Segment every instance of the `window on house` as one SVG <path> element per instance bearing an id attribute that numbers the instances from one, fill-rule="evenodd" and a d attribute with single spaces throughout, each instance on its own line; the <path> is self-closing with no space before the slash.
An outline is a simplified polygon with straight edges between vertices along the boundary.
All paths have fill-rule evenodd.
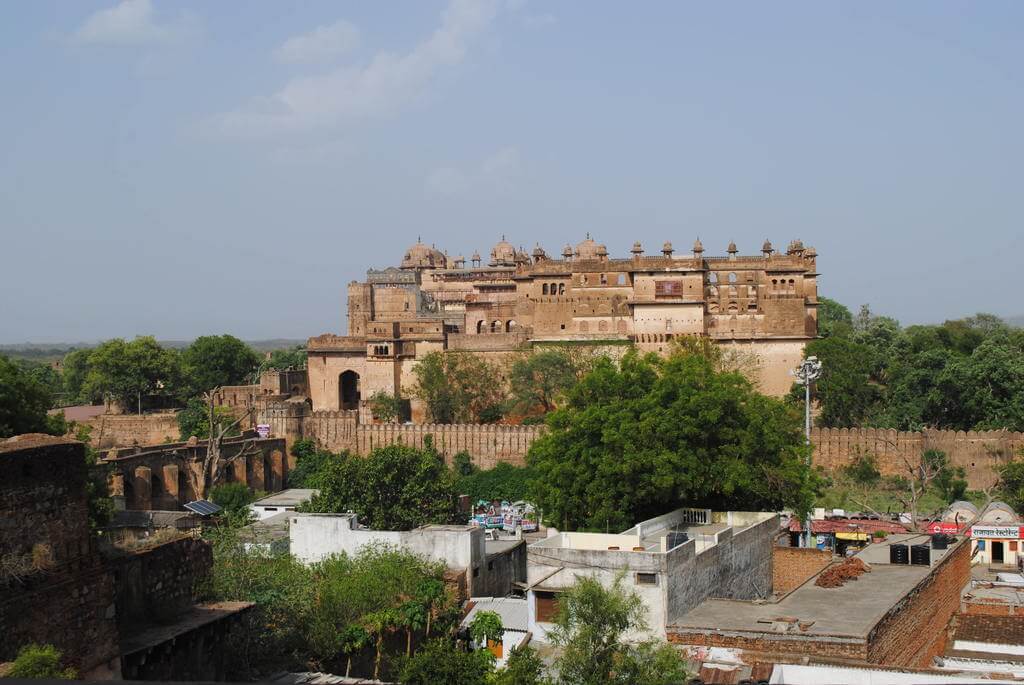
<path id="1" fill-rule="evenodd" d="M 549 288 L 547 283 L 542 284 L 542 294 L 544 295 L 548 295 L 549 293 Z"/>
<path id="2" fill-rule="evenodd" d="M 563 295 L 565 292 L 565 286 L 564 282 L 559 284 L 558 293 L 559 295 Z"/>
<path id="3" fill-rule="evenodd" d="M 602 273 L 601 275 L 600 273 L 599 281 L 601 285 L 606 285 L 607 283 L 607 278 L 606 274 Z"/>
<path id="4" fill-rule="evenodd" d="M 636 583 L 639 585 L 657 585 L 657 573 L 650 573 L 638 572 L 636 575 Z"/>
<path id="5" fill-rule="evenodd" d="M 557 600 L 557 594 L 553 592 L 534 591 L 535 603 L 535 616 L 537 622 L 552 623 L 557 616 L 558 611 Z"/>

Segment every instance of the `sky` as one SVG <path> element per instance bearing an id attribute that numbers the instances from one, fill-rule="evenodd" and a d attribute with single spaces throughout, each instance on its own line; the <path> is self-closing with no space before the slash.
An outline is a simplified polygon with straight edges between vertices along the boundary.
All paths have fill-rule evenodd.
<path id="1" fill-rule="evenodd" d="M 1024 314 L 1014 283 L 1024 246 L 1021 222 L 1024 101 L 1024 2 L 604 2 L 520 0 L 420 0 L 415 2 L 112 0 L 33 0 L 0 5 L 0 10 L 0 243 L 0 343 L 90 341 L 147 334 L 166 340 L 229 332 L 245 339 L 298 338 L 344 330 L 345 284 L 364 278 L 366 269 L 395 265 L 417 237 L 455 255 L 486 254 L 502 236 L 530 251 L 538 241 L 550 254 L 590 234 L 620 257 L 639 239 L 650 254 L 668 239 L 684 252 L 698 235 L 712 256 L 734 239 L 742 254 L 756 254 L 766 237 L 780 248 L 796 237 L 818 250 L 819 292 L 856 309 L 863 303 L 906 324 L 942 321 L 985 311 L 1007 316 Z"/>

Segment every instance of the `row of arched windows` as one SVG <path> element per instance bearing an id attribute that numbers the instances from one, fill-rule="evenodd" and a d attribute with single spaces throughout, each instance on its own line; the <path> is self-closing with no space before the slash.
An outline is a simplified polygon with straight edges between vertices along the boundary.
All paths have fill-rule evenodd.
<path id="1" fill-rule="evenodd" d="M 479 320 L 476 325 L 476 334 L 511 332 L 515 330 L 517 326 L 516 320 L 510 320 L 503 322 L 500 320 L 494 320 L 489 324 L 483 320 Z"/>
<path id="2" fill-rule="evenodd" d="M 565 283 L 544 283 L 542 286 L 542 295 L 561 295 L 565 293 Z"/>

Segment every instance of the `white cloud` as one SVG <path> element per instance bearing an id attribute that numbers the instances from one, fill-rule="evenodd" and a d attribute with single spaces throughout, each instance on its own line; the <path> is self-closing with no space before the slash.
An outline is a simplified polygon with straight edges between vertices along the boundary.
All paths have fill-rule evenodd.
<path id="1" fill-rule="evenodd" d="M 517 148 L 509 146 L 500 149 L 469 169 L 463 170 L 450 166 L 441 166 L 428 173 L 425 184 L 427 193 L 442 196 L 453 196 L 466 194 L 470 191 L 505 192 L 511 189 L 520 165 L 520 156 Z"/>
<path id="2" fill-rule="evenodd" d="M 277 61 L 290 64 L 319 62 L 331 59 L 351 52 L 358 48 L 360 41 L 360 35 L 357 27 L 344 19 L 333 24 L 320 26 L 310 32 L 290 38 L 274 51 L 274 57 Z"/>
<path id="3" fill-rule="evenodd" d="M 100 10 L 89 16 L 72 36 L 74 42 L 87 45 L 138 46 L 164 45 L 178 42 L 189 37 L 195 33 L 198 27 L 194 17 L 183 14 L 175 20 L 162 23 L 156 21 L 151 0 L 123 0 L 115 6 Z"/>
<path id="4" fill-rule="evenodd" d="M 535 29 L 544 28 L 553 25 L 557 22 L 557 18 L 552 13 L 542 13 L 544 14 L 528 15 L 522 18 L 522 23 L 525 27 Z"/>
<path id="5" fill-rule="evenodd" d="M 326 128 L 361 119 L 392 115 L 408 104 L 441 69 L 459 64 L 463 60 L 472 41 L 489 27 L 497 15 L 497 0 L 452 0 L 441 15 L 441 23 L 431 36 L 405 54 L 379 52 L 366 65 L 341 67 L 326 74 L 294 78 L 275 94 L 257 99 L 250 104 L 214 117 L 210 126 L 215 133 L 232 136 L 264 136 L 284 132 Z"/>

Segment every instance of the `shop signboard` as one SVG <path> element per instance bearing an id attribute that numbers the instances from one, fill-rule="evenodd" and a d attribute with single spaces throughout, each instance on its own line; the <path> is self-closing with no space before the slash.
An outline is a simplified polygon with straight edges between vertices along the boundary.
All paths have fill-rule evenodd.
<path id="1" fill-rule="evenodd" d="M 1009 539 L 1013 540 L 1024 539 L 1022 535 L 1023 526 L 1009 526 L 989 525 L 983 524 L 971 526 L 971 536 L 975 538 L 1002 539 Z"/>

